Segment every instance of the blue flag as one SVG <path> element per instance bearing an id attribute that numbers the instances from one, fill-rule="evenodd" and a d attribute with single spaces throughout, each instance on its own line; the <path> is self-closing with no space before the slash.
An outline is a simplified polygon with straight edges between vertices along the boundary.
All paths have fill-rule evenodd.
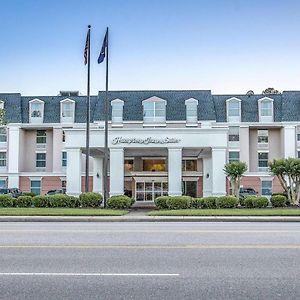
<path id="1" fill-rule="evenodd" d="M 103 62 L 106 55 L 106 51 L 108 46 L 108 30 L 107 30 L 104 38 L 102 46 L 101 51 L 98 58 L 98 64 L 102 63 Z"/>

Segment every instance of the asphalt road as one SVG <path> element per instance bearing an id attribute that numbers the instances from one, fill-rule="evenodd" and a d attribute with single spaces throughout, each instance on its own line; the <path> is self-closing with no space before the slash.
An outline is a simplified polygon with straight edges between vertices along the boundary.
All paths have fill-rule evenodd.
<path id="1" fill-rule="evenodd" d="M 0 299 L 174 299 L 300 299 L 300 223 L 199 223 L 0 223 Z"/>

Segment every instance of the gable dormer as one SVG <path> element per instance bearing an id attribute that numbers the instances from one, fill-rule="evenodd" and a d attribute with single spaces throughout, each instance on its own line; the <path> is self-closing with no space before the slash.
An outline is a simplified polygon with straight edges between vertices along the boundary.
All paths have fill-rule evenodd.
<path id="1" fill-rule="evenodd" d="M 43 123 L 44 115 L 44 101 L 43 101 L 39 99 L 34 99 L 30 101 L 29 102 L 29 122 L 32 123 Z"/>

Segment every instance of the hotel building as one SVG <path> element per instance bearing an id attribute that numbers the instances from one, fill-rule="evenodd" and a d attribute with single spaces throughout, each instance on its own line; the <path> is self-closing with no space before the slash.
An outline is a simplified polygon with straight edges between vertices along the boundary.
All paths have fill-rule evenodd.
<path id="1" fill-rule="evenodd" d="M 242 180 L 242 187 L 253 187 L 259 194 L 268 195 L 282 190 L 278 180 L 268 172 L 268 161 L 277 158 L 298 157 L 300 152 L 300 92 L 287 91 L 277 95 L 213 95 L 207 90 L 185 90 L 181 91 L 109 91 L 109 135 L 108 139 L 109 155 L 109 195 L 130 194 L 139 202 L 150 201 L 161 195 L 177 195 L 186 194 L 194 196 L 225 195 L 229 188 L 223 170 L 225 163 L 236 160 L 247 162 L 248 170 Z M 6 124 L 0 128 L 0 187 L 16 187 L 25 192 L 31 191 L 37 194 L 43 194 L 52 189 L 65 189 L 69 195 L 78 195 L 84 189 L 86 97 L 73 92 L 61 92 L 59 96 L 22 96 L 18 94 L 0 94 L 0 108 L 5 111 Z M 90 169 L 90 191 L 103 192 L 104 114 L 104 105 L 105 93 L 100 91 L 97 96 L 91 96 Z"/>

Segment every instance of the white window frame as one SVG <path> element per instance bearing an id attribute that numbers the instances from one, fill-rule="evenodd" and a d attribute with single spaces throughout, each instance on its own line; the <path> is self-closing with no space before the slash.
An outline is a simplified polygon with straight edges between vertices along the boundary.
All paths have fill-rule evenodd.
<path id="1" fill-rule="evenodd" d="M 4 153 L 5 155 L 3 156 L 6 156 L 2 158 L 1 156 L 0 159 L 0 169 L 6 168 L 7 166 L 7 151 L 0 151 L 0 154 Z M 2 164 L 3 161 L 3 166 Z"/>
<path id="2" fill-rule="evenodd" d="M 2 100 L 0 100 L 0 109 L 4 109 L 4 103 L 6 103 Z"/>
<path id="3" fill-rule="evenodd" d="M 192 98 L 185 100 L 186 112 L 186 126 L 197 126 L 198 122 L 198 100 L 193 98 Z"/>
<path id="4" fill-rule="evenodd" d="M 30 101 L 29 102 L 29 119 L 30 123 L 43 123 L 44 115 L 44 101 L 43 101 L 39 99 L 34 99 Z M 33 111 L 33 107 L 35 104 L 39 104 L 41 108 L 38 110 Z M 34 113 L 35 111 L 40 113 Z"/>
<path id="5" fill-rule="evenodd" d="M 240 127 L 238 126 L 229 126 L 228 129 L 228 145 L 231 147 L 235 148 L 240 146 Z M 236 135 L 238 136 L 238 140 L 236 141 L 230 141 L 230 136 L 236 136 Z M 232 134 L 235 128 L 238 133 L 239 134 Z"/>
<path id="6" fill-rule="evenodd" d="M 7 143 L 7 128 L 5 127 L 0 127 L 0 143 Z M 2 139 L 3 137 L 3 141 Z"/>
<path id="7" fill-rule="evenodd" d="M 34 193 L 33 192 L 32 189 L 38 189 L 39 189 L 39 194 L 35 194 L 38 195 L 40 195 L 42 191 L 42 183 L 41 179 L 37 179 L 31 178 L 30 181 L 30 192 Z M 39 182 L 39 187 L 35 187 L 33 188 L 32 186 L 32 182 Z"/>
<path id="8" fill-rule="evenodd" d="M 167 104 L 166 100 L 160 98 L 155 96 L 152 97 L 142 101 L 143 109 L 143 120 L 144 124 L 159 125 L 165 125 L 166 121 L 166 104 Z M 145 117 L 145 104 L 149 104 L 147 103 L 152 103 L 153 105 L 153 109 L 150 110 L 153 111 L 153 117 Z M 160 109 L 160 111 L 163 111 L 163 116 L 156 116 L 158 109 L 156 109 L 156 103 L 164 104 L 163 105 L 163 109 Z"/>
<path id="9" fill-rule="evenodd" d="M 71 99 L 67 98 L 65 99 L 60 101 L 60 117 L 61 123 L 74 123 L 75 115 L 75 101 Z M 65 104 L 70 105 L 71 109 L 69 111 L 71 112 L 70 116 L 65 116 L 64 113 L 64 105 L 67 105 Z"/>
<path id="10" fill-rule="evenodd" d="M 43 146 L 46 145 L 47 141 L 47 131 L 45 130 L 37 130 L 36 133 L 36 144 L 39 145 Z M 45 138 L 45 142 L 40 143 L 39 141 L 38 143 L 38 139 L 40 138 L 43 139 Z M 39 132 L 45 132 L 46 134 L 45 136 L 43 135 L 38 135 Z"/>
<path id="11" fill-rule="evenodd" d="M 259 122 L 273 122 L 274 120 L 274 103 L 273 105 L 274 100 L 268 97 L 264 97 L 258 100 L 258 108 L 259 118 Z M 271 103 L 271 115 L 264 115 L 262 112 L 262 106 L 264 102 L 268 102 Z"/>
<path id="12" fill-rule="evenodd" d="M 123 121 L 123 113 L 124 101 L 120 99 L 113 99 L 115 100 L 111 101 L 112 111 L 112 124 L 113 126 L 118 125 L 118 126 L 122 125 Z"/>
<path id="13" fill-rule="evenodd" d="M 228 163 L 230 163 L 234 161 L 240 161 L 240 151 L 238 150 L 229 150 L 228 153 Z M 238 159 L 231 159 L 230 156 L 231 153 L 238 153 Z"/>
<path id="14" fill-rule="evenodd" d="M 227 122 L 233 122 L 233 123 L 237 122 L 241 122 L 241 99 L 234 97 L 231 98 L 226 100 L 226 108 L 227 118 Z M 238 103 L 238 107 L 239 113 L 238 115 L 231 115 L 230 108 L 230 104 L 232 103 Z"/>
<path id="15" fill-rule="evenodd" d="M 47 166 L 47 156 L 46 151 L 36 151 L 35 154 L 36 154 L 35 157 L 35 162 L 36 170 L 39 171 L 45 171 Z M 45 159 L 38 159 L 38 154 L 45 154 Z M 38 166 L 38 162 L 42 162 L 40 161 L 44 162 L 43 161 L 45 162 L 45 166 Z"/>
<path id="16" fill-rule="evenodd" d="M 66 168 L 67 166 L 67 151 L 62 151 L 62 157 L 61 155 L 62 158 L 61 163 L 63 168 Z M 64 156 L 65 153 L 65 158 Z"/>
<path id="17" fill-rule="evenodd" d="M 267 172 L 269 169 L 268 165 L 267 167 L 260 167 L 259 164 L 259 160 L 260 162 L 259 158 L 259 154 L 262 153 L 267 153 L 268 155 L 267 163 L 269 160 L 269 151 L 258 151 L 257 154 L 257 163 L 258 171 L 261 172 Z"/>
<path id="18" fill-rule="evenodd" d="M 268 149 L 269 145 L 269 130 L 265 129 L 258 129 L 257 132 L 257 143 L 258 149 Z M 260 136 L 261 137 L 267 137 L 268 141 L 267 142 L 261 141 L 259 141 Z"/>
<path id="19" fill-rule="evenodd" d="M 263 196 L 269 198 L 271 197 L 273 190 L 273 179 L 271 178 L 261 178 L 261 196 Z M 263 194 L 263 182 L 266 182 L 271 183 L 271 193 L 269 194 Z"/>

